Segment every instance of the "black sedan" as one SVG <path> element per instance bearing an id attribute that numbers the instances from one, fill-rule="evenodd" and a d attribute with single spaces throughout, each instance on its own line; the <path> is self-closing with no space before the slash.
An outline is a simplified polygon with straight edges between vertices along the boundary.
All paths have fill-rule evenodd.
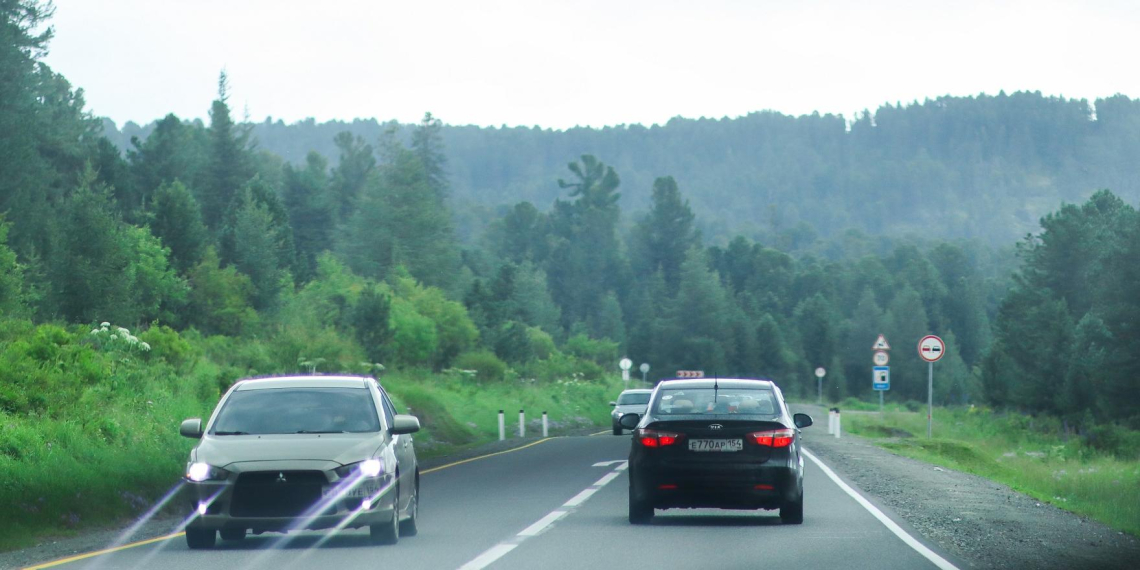
<path id="1" fill-rule="evenodd" d="M 655 509 L 685 508 L 778 509 L 783 523 L 800 524 L 803 519 L 803 467 L 799 429 L 813 424 L 807 414 L 790 414 L 778 387 L 771 381 L 732 379 L 664 380 L 655 388 L 645 415 L 627 414 L 621 418 L 622 427 L 634 430 L 629 463 L 629 519 L 632 524 L 646 524 L 652 519 Z"/>

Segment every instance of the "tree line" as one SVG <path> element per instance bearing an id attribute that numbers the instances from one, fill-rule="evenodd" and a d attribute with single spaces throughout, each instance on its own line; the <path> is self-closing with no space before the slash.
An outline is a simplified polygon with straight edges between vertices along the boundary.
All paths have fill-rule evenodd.
<path id="1" fill-rule="evenodd" d="M 871 344 L 881 332 L 895 345 L 890 398 L 919 401 L 925 397 L 925 368 L 912 347 L 925 333 L 941 334 L 949 353 L 938 365 L 937 401 L 958 404 L 988 403 L 1092 421 L 1137 420 L 1134 391 L 1136 299 L 1133 256 L 1140 254 L 1140 220 L 1131 206 L 1107 191 L 1043 217 L 1041 231 L 1022 240 L 1016 254 L 970 241 L 922 241 L 860 230 L 819 231 L 837 211 L 872 195 L 896 204 L 910 199 L 889 165 L 863 171 L 862 189 L 825 177 L 803 210 L 817 225 L 775 233 L 740 232 L 731 217 L 749 214 L 746 191 L 700 210 L 690 203 L 690 190 L 669 170 L 723 164 L 732 136 L 681 163 L 660 167 L 650 182 L 625 182 L 621 170 L 598 157 L 626 155 L 600 143 L 544 182 L 556 196 L 548 202 L 516 201 L 498 209 L 468 209 L 482 220 L 464 240 L 456 163 L 442 123 L 433 117 L 367 138 L 346 130 L 331 137 L 335 158 L 311 150 L 297 163 L 260 147 L 255 126 L 233 120 L 228 102 L 228 78 L 222 73 L 207 124 L 168 115 L 121 153 L 84 109 L 82 94 L 40 61 L 51 32 L 38 32 L 49 13 L 36 1 L 5 2 L 0 117 L 0 209 L 0 308 L 6 318 L 91 324 L 106 320 L 143 327 L 164 326 L 222 337 L 284 338 L 300 369 L 323 370 L 321 352 L 343 353 L 346 341 L 385 366 L 476 369 L 484 378 L 573 376 L 589 361 L 596 375 L 623 354 L 652 365 L 652 379 L 695 367 L 711 374 L 770 377 L 801 397 L 815 394 L 814 367 L 827 367 L 827 398 L 869 396 Z M 824 116 L 798 122 L 768 114 L 757 120 L 788 123 L 790 131 L 772 130 L 762 147 L 797 146 L 820 164 L 846 164 L 827 133 L 874 137 L 902 153 L 908 138 L 892 139 L 886 125 L 928 114 L 926 133 L 930 153 L 975 158 L 1015 151 L 1005 130 L 1010 125 L 1049 126 L 1048 112 L 1025 124 L 1004 100 L 980 98 L 988 104 L 973 130 L 1000 133 L 982 147 L 958 147 L 937 106 L 882 110 L 846 129 Z M 1065 137 L 1046 136 L 1017 161 L 1022 175 L 1047 175 L 1058 165 L 1034 162 Z M 959 207 L 986 210 L 990 224 L 1009 219 L 984 201 L 1003 193 L 981 182 Z M 776 177 L 790 176 L 801 164 L 748 155 Z M 487 151 L 503 155 L 482 165 L 506 172 L 520 167 L 505 145 Z M 626 191 L 648 195 L 640 214 L 622 214 Z M 775 208 L 771 223 L 793 225 L 800 217 Z M 1080 107 L 1076 103 L 1037 98 L 1038 109 Z M 15 411 L 19 393 L 0 391 L 0 404 Z M 750 143 L 738 152 L 761 152 Z"/>

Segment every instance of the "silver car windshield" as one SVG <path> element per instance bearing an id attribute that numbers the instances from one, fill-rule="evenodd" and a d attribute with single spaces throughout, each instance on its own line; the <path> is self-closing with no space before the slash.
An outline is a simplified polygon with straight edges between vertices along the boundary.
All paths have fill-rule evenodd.
<path id="1" fill-rule="evenodd" d="M 621 394 L 617 402 L 618 405 L 643 405 L 648 404 L 651 393 L 627 393 L 625 394 Z"/>
<path id="2" fill-rule="evenodd" d="M 778 414 L 779 408 L 773 391 L 764 389 L 735 389 L 721 388 L 717 391 L 710 387 L 703 388 L 667 389 L 661 391 L 652 411 L 653 415 L 696 415 L 731 414 L 772 416 Z"/>
<path id="3" fill-rule="evenodd" d="M 293 434 L 303 433 L 363 433 L 380 431 L 380 424 L 372 397 L 367 389 L 351 388 L 284 388 L 238 391 L 230 395 L 210 433 L 216 435 Z"/>

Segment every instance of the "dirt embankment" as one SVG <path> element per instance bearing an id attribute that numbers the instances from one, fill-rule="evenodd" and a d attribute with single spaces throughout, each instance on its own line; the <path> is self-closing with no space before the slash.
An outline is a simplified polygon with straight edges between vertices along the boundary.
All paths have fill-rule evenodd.
<path id="1" fill-rule="evenodd" d="M 817 424 L 804 430 L 806 447 L 875 502 L 886 507 L 930 541 L 971 568 L 986 569 L 1140 569 L 1140 542 L 1134 537 L 1114 530 L 1102 524 L 1043 503 L 990 480 L 893 454 L 862 438 L 846 435 L 838 440 L 827 434 L 827 411 L 815 406 L 792 406 L 812 415 Z"/>

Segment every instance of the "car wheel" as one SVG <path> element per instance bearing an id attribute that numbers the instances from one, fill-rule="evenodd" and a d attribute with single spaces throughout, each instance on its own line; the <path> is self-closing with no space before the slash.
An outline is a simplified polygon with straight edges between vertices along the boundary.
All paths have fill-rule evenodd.
<path id="1" fill-rule="evenodd" d="M 780 509 L 780 515 L 781 521 L 785 524 L 802 524 L 803 520 L 803 495 L 802 491 L 798 498 L 794 501 L 785 503 Z"/>
<path id="2" fill-rule="evenodd" d="M 408 518 L 400 522 L 400 527 L 399 531 L 402 536 L 415 536 L 418 531 L 418 484 L 416 490 L 411 498 L 408 510 Z"/>
<path id="3" fill-rule="evenodd" d="M 400 535 L 399 512 L 398 505 L 399 489 L 397 485 L 395 489 L 397 499 L 393 507 L 390 520 L 380 523 L 370 525 L 370 538 L 372 542 L 376 544 L 393 545 L 398 543 Z"/>
<path id="4" fill-rule="evenodd" d="M 217 533 L 214 529 L 186 528 L 185 535 L 187 546 L 191 549 L 206 549 L 213 548 L 216 543 Z"/>
<path id="5" fill-rule="evenodd" d="M 646 524 L 650 523 L 654 515 L 654 509 L 652 505 L 644 501 L 637 501 L 631 492 L 629 499 L 629 520 L 631 524 L 638 525 Z"/>
<path id="6" fill-rule="evenodd" d="M 619 426 L 614 426 L 613 429 L 613 435 L 617 436 L 621 436 L 623 433 L 623 429 Z"/>
<path id="7" fill-rule="evenodd" d="M 247 534 L 247 529 L 243 528 L 228 528 L 220 530 L 220 535 L 223 540 L 230 541 L 236 541 L 243 540 Z"/>

